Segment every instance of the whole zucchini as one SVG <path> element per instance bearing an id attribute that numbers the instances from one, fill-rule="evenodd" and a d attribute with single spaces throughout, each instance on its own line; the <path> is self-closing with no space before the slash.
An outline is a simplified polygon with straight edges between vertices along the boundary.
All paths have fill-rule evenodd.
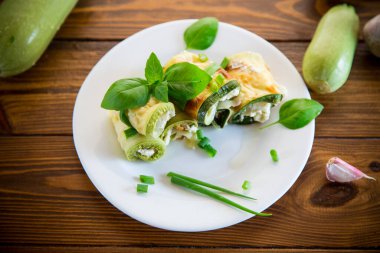
<path id="1" fill-rule="evenodd" d="M 43 53 L 58 30 L 63 22 L 77 2 L 77 0 L 4 0 L 0 6 L 0 77 L 5 77 L 18 74 L 28 69 L 34 65 Z"/>
<path id="2" fill-rule="evenodd" d="M 312 40 L 304 56 L 302 69 L 304 78 L 309 87 L 316 92 L 321 94 L 334 92 L 344 84 L 349 76 L 358 39 L 359 19 L 355 11 L 354 7 L 345 4 L 341 4 L 330 9 L 323 17 L 319 23 Z"/>

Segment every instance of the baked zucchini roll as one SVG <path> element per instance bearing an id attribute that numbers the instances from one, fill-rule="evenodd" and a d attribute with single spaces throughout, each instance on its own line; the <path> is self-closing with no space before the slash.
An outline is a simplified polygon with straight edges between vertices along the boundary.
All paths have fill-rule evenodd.
<path id="1" fill-rule="evenodd" d="M 158 100 L 152 96 L 146 105 L 135 109 L 131 109 L 127 111 L 129 121 L 132 127 L 136 129 L 141 135 L 150 136 L 154 138 L 159 138 L 165 128 L 166 123 L 168 122 L 170 118 L 174 117 L 175 113 L 174 105 L 170 102 L 166 103 Z"/>
<path id="2" fill-rule="evenodd" d="M 239 95 L 233 99 L 234 104 L 233 111 L 236 112 L 232 115 L 231 122 L 238 124 L 249 124 L 255 122 L 264 122 L 269 119 L 271 107 L 277 105 L 282 99 L 285 92 L 285 88 L 279 85 L 274 79 L 268 67 L 260 54 L 249 52 L 242 52 L 228 57 L 229 61 L 226 69 L 231 79 L 234 79 L 238 81 L 241 87 Z"/>
<path id="3" fill-rule="evenodd" d="M 162 139 L 165 143 L 167 145 L 169 144 L 171 140 L 184 139 L 185 139 L 190 142 L 191 142 L 195 141 L 196 137 L 196 131 L 198 130 L 198 126 L 197 121 L 192 119 L 187 115 L 182 112 L 177 112 L 175 116 L 169 120 L 161 136 Z"/>
<path id="4" fill-rule="evenodd" d="M 114 128 L 116 132 L 118 141 L 128 160 L 132 161 L 136 160 L 153 161 L 158 159 L 164 155 L 166 146 L 162 140 L 158 138 L 154 138 L 150 136 L 145 136 L 138 134 L 136 130 L 122 122 L 120 118 L 120 113 L 116 111 L 110 111 L 110 114 Z"/>
<path id="5" fill-rule="evenodd" d="M 189 115 L 192 119 L 197 120 L 199 124 L 208 126 L 213 123 L 219 109 L 218 107 L 220 102 L 225 102 L 223 109 L 229 109 L 234 103 L 229 103 L 233 97 L 235 97 L 239 94 L 240 86 L 237 81 L 229 79 L 227 72 L 220 68 L 220 66 L 207 59 L 206 60 L 202 59 L 199 55 L 185 51 L 171 58 L 164 68 L 165 70 L 173 64 L 183 62 L 188 62 L 193 64 L 206 71 L 211 75 L 212 79 L 208 86 L 196 97 L 187 102 L 184 108 L 184 112 Z M 224 120 L 219 120 L 216 122 L 223 122 L 223 127 L 225 123 Z"/>

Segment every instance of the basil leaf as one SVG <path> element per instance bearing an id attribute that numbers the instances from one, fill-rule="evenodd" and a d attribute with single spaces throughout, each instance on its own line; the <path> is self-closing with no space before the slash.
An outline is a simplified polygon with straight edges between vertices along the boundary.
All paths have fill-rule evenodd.
<path id="1" fill-rule="evenodd" d="M 218 20 L 213 17 L 206 17 L 201 19 L 200 19 L 194 23 L 186 29 L 184 34 L 184 38 L 187 48 L 202 50 L 206 49 L 210 47 L 214 41 L 216 37 L 218 29 Z"/>
<path id="2" fill-rule="evenodd" d="M 125 124 L 130 127 L 132 127 L 132 126 L 127 115 L 125 110 L 121 110 L 119 113 L 120 120 Z"/>
<path id="3" fill-rule="evenodd" d="M 310 99 L 293 99 L 288 101 L 282 105 L 279 112 L 280 118 L 278 121 L 268 125 L 263 128 L 265 128 L 275 124 L 279 123 L 286 127 L 290 129 L 298 129 L 303 127 L 310 123 L 314 119 L 321 113 L 324 107 L 318 102 L 314 100 Z"/>
<path id="4" fill-rule="evenodd" d="M 198 67 L 197 66 L 187 62 L 182 62 L 173 65 L 169 67 L 165 73 L 164 80 L 168 81 L 168 90 L 169 96 L 178 102 L 183 103 L 195 97 L 203 91 L 207 86 L 211 79 L 210 75 L 209 75 Z"/>
<path id="5" fill-rule="evenodd" d="M 101 106 L 102 108 L 110 110 L 117 110 L 119 111 L 127 109 L 131 109 L 143 106 L 147 103 L 150 97 L 148 85 L 147 81 L 143 79 L 139 78 L 130 78 L 126 79 L 122 79 L 117 81 L 112 84 L 106 93 L 102 101 Z"/>
<path id="6" fill-rule="evenodd" d="M 161 82 L 163 77 L 163 69 L 159 60 L 156 55 L 152 52 L 146 63 L 145 72 L 145 76 L 147 80 L 150 84 L 152 84 L 157 81 Z"/>
<path id="7" fill-rule="evenodd" d="M 157 98 L 159 100 L 164 102 L 168 102 L 168 89 L 167 82 L 165 81 L 163 82 L 158 84 L 154 86 L 153 92 L 153 96 Z"/>

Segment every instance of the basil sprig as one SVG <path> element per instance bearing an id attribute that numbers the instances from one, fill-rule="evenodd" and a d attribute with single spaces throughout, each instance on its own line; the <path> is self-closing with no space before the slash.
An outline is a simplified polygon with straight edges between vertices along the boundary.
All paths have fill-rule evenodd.
<path id="1" fill-rule="evenodd" d="M 121 111 L 128 109 L 132 109 L 144 106 L 149 100 L 152 95 L 161 101 L 168 102 L 168 97 L 171 97 L 178 102 L 183 108 L 187 101 L 194 98 L 204 90 L 212 77 L 196 66 L 186 62 L 174 64 L 164 74 L 162 66 L 159 60 L 155 54 L 152 52 L 146 63 L 145 72 L 146 80 L 141 78 L 132 78 L 120 79 L 112 84 L 106 93 L 102 101 L 101 106 L 105 109 Z"/>
<path id="2" fill-rule="evenodd" d="M 279 120 L 275 122 L 263 127 L 264 128 L 274 125 L 279 123 L 286 127 L 290 129 L 298 129 L 303 127 L 310 123 L 314 119 L 321 113 L 324 107 L 318 102 L 314 100 L 310 99 L 293 99 L 288 101 L 281 106 L 279 114 L 280 118 Z"/>
<path id="3" fill-rule="evenodd" d="M 218 30 L 218 20 L 213 17 L 206 17 L 198 20 L 186 29 L 184 33 L 184 38 L 186 45 L 188 49 L 194 49 L 203 50 L 209 48 L 215 40 Z"/>

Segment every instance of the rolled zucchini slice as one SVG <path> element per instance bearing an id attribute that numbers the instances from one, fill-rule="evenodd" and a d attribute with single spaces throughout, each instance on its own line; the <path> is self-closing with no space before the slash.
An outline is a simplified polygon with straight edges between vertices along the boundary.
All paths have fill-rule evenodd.
<path id="1" fill-rule="evenodd" d="M 240 84 L 235 80 L 231 80 L 219 88 L 216 92 L 212 93 L 208 96 L 202 97 L 204 99 L 201 104 L 197 96 L 194 104 L 194 100 L 190 100 L 185 107 L 185 111 L 188 112 L 196 113 L 198 122 L 203 125 L 210 125 L 214 120 L 218 110 L 218 106 L 221 101 L 226 101 L 238 95 L 240 90 Z"/>
<path id="2" fill-rule="evenodd" d="M 196 65 L 200 68 L 211 74 L 213 78 L 209 85 L 198 96 L 193 99 L 188 101 L 185 107 L 184 112 L 190 116 L 193 119 L 197 120 L 199 124 L 207 126 L 213 122 L 218 110 L 219 102 L 229 100 L 239 94 L 240 86 L 237 81 L 231 81 L 227 78 L 221 78 L 222 81 L 217 82 L 217 77 L 222 74 L 216 70 L 221 70 L 219 66 L 210 60 L 202 61 L 198 55 L 185 51 L 171 58 L 164 68 L 165 69 L 176 63 L 183 62 L 188 62 Z"/>
<path id="3" fill-rule="evenodd" d="M 166 123 L 173 117 L 175 116 L 175 110 L 174 105 L 170 102 L 166 103 L 160 101 L 153 97 L 151 97 L 147 104 L 142 107 L 128 110 L 128 118 L 130 123 L 141 135 L 150 136 L 154 138 L 159 138 L 165 128 Z"/>
<path id="4" fill-rule="evenodd" d="M 153 161 L 158 159 L 164 155 L 166 146 L 164 142 L 160 138 L 155 139 L 150 136 L 143 136 L 137 133 L 135 129 L 126 125 L 126 124 L 121 121 L 120 117 L 120 113 L 116 111 L 111 111 L 110 114 L 117 136 L 118 141 L 121 147 L 124 152 L 127 159 L 131 161 L 140 160 L 149 161 Z"/>
<path id="5" fill-rule="evenodd" d="M 231 122 L 237 124 L 251 124 L 255 122 L 264 122 L 269 119 L 270 113 L 271 107 L 272 107 L 279 103 L 282 99 L 282 94 L 270 94 L 258 98 L 251 101 L 240 109 L 237 113 L 233 114 L 232 119 L 231 117 Z"/>
<path id="6" fill-rule="evenodd" d="M 241 90 L 238 96 L 233 99 L 234 103 L 233 110 L 235 113 L 231 119 L 231 123 L 242 124 L 250 124 L 256 122 L 264 122 L 269 119 L 271 107 L 277 105 L 282 99 L 287 90 L 277 83 L 274 79 L 268 67 L 264 61 L 261 55 L 251 52 L 242 52 L 228 57 L 229 61 L 226 69 L 231 78 L 237 80 L 241 86 Z"/>
<path id="7" fill-rule="evenodd" d="M 175 117 L 171 118 L 168 122 L 165 128 L 165 129 L 161 135 L 161 138 L 165 143 L 167 146 L 172 140 L 185 139 L 191 142 L 195 140 L 196 138 L 196 132 L 198 129 L 198 125 L 197 121 L 192 119 L 187 115 L 181 112 L 177 112 Z"/>

